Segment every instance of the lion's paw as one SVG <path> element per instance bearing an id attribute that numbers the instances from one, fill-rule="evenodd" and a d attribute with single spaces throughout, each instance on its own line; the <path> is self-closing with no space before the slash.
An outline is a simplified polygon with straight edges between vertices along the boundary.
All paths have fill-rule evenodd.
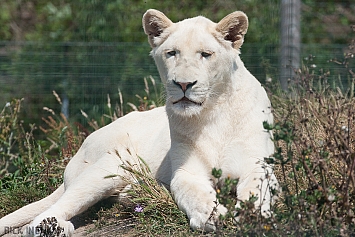
<path id="1" fill-rule="evenodd" d="M 227 209 L 223 206 L 222 205 L 218 205 L 212 209 L 207 209 L 211 211 L 209 211 L 201 212 L 201 209 L 200 209 L 191 215 L 190 222 L 190 227 L 195 230 L 200 230 L 204 231 L 209 232 L 215 231 L 218 224 L 219 218 L 220 215 L 224 215 L 227 213 Z"/>

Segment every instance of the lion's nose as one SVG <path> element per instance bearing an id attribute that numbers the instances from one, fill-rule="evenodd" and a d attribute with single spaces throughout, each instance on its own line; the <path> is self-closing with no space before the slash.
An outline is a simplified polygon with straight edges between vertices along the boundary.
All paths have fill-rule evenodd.
<path id="1" fill-rule="evenodd" d="M 178 82 L 174 80 L 173 79 L 173 83 L 181 88 L 184 93 L 187 89 L 188 89 L 195 85 L 197 82 L 198 81 L 190 82 Z"/>

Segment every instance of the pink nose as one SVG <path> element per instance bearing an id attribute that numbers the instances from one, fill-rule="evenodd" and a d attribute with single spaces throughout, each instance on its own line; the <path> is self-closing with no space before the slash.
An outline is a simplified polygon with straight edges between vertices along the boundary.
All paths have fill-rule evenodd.
<path id="1" fill-rule="evenodd" d="M 198 81 L 190 82 L 179 82 L 173 81 L 175 85 L 179 86 L 182 90 L 184 92 L 189 88 L 190 88 L 196 84 L 197 82 Z"/>

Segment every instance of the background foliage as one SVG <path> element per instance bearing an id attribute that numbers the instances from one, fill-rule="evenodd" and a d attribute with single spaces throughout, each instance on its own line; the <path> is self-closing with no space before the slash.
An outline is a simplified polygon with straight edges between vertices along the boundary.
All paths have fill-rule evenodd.
<path id="1" fill-rule="evenodd" d="M 1 0 L 0 14 L 0 102 L 6 103 L 13 98 L 24 98 L 23 111 L 26 115 L 26 121 L 38 124 L 43 114 L 42 107 L 47 106 L 59 110 L 60 106 L 52 95 L 53 89 L 63 98 L 63 102 L 68 103 L 69 119 L 86 124 L 79 110 L 83 110 L 92 116 L 108 111 L 104 105 L 109 94 L 113 103 L 119 100 L 118 87 L 129 100 L 134 101 L 137 93 L 144 89 L 143 78 L 152 75 L 158 84 L 159 78 L 153 61 L 149 56 L 150 49 L 142 29 L 141 20 L 143 14 L 149 7 L 161 10 L 174 21 L 198 15 L 204 15 L 216 22 L 234 10 L 241 10 L 249 14 L 250 26 L 242 52 L 242 57 L 248 69 L 262 82 L 270 78 L 277 83 L 278 73 L 279 25 L 280 19 L 279 0 L 248 0 L 234 1 L 230 0 L 204 1 L 183 0 L 178 2 L 172 1 L 135 0 L 131 1 L 117 0 L 77 0 L 54 0 L 50 1 L 36 0 Z M 303 55 L 313 54 L 317 56 L 313 61 L 318 68 L 322 68 L 330 58 L 342 56 L 351 31 L 350 25 L 355 22 L 355 5 L 349 0 L 326 2 L 315 0 L 305 0 L 302 5 L 302 31 Z M 331 64 L 332 70 L 340 70 L 336 64 Z"/>

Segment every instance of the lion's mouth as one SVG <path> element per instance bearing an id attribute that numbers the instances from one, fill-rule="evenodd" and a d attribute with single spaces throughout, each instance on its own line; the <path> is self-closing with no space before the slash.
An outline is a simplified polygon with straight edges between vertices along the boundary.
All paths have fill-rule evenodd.
<path id="1" fill-rule="evenodd" d="M 191 100 L 185 96 L 180 99 L 172 103 L 174 104 L 181 103 L 179 102 L 186 103 L 192 103 L 200 106 L 204 103 L 202 102 L 196 102 Z"/>

